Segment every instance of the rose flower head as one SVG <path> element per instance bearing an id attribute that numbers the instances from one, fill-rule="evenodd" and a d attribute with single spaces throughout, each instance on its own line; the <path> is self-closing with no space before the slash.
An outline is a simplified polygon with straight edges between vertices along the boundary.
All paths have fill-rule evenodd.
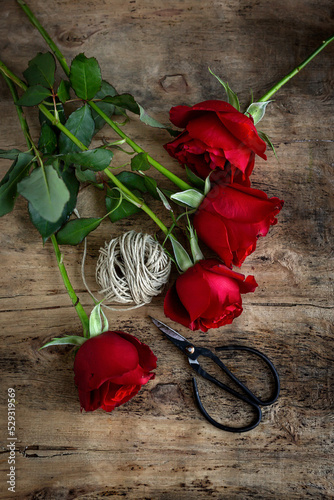
<path id="1" fill-rule="evenodd" d="M 276 197 L 269 198 L 263 191 L 235 184 L 226 185 L 218 183 L 214 185 L 199 207 L 194 217 L 193 224 L 199 238 L 210 248 L 216 252 L 229 268 L 233 264 L 240 267 L 245 258 L 255 250 L 258 238 L 267 234 L 271 225 L 275 225 L 277 221 L 276 217 L 285 202 Z"/>
<path id="2" fill-rule="evenodd" d="M 248 186 L 250 185 L 249 178 L 254 166 L 256 154 L 265 159 L 266 143 L 259 137 L 252 118 L 244 115 L 227 102 L 216 100 L 208 100 L 190 107 L 185 105 L 173 107 L 170 111 L 170 120 L 175 126 L 185 129 L 176 139 L 164 146 L 170 155 L 189 168 L 196 174 L 204 179 L 217 167 L 224 171 L 227 182 L 235 181 Z"/>
<path id="3" fill-rule="evenodd" d="M 151 371 L 156 368 L 156 357 L 147 345 L 140 342 L 135 336 L 119 331 L 109 331 L 93 337 L 82 344 L 77 353 L 74 362 L 75 382 L 78 388 L 81 407 L 87 411 L 93 411 L 99 408 L 109 412 L 126 402 L 136 395 L 142 386 L 155 376 Z"/>
<path id="4" fill-rule="evenodd" d="M 245 276 L 228 268 L 217 259 L 201 260 L 178 277 L 173 286 L 168 290 L 164 302 L 164 311 L 166 316 L 193 330 L 201 329 L 204 333 L 211 328 L 216 328 L 230 323 L 243 312 L 241 295 L 255 290 L 257 284 L 253 276 L 248 276 L 245 280 Z"/>

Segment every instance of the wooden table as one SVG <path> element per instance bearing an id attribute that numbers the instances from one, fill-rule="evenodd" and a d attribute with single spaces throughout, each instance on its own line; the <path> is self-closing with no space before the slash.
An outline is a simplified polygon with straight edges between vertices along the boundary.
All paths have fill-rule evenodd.
<path id="1" fill-rule="evenodd" d="M 18 198 L 14 211 L 1 219 L 1 414 L 2 430 L 1 499 L 93 499 L 105 497 L 140 499 L 187 500 L 206 498 L 333 498 L 333 363 L 332 346 L 333 292 L 332 286 L 333 132 L 333 44 L 278 92 L 259 128 L 271 137 L 277 151 L 278 162 L 270 151 L 267 162 L 258 159 L 253 175 L 253 186 L 286 200 L 278 222 L 242 267 L 242 273 L 255 275 L 259 286 L 255 293 L 244 296 L 244 312 L 233 324 L 204 334 L 180 328 L 181 332 L 198 344 L 212 348 L 231 342 L 246 343 L 266 352 L 278 367 L 282 388 L 278 403 L 265 410 L 262 424 L 247 434 L 228 434 L 208 425 L 194 404 L 191 385 L 192 374 L 185 358 L 170 345 L 149 321 L 148 314 L 163 319 L 163 294 L 148 306 L 131 312 L 108 313 L 110 327 L 132 333 L 151 346 L 158 358 L 157 377 L 142 389 L 138 396 L 109 415 L 102 411 L 82 414 L 73 378 L 73 355 L 70 348 L 62 347 L 37 351 L 51 337 L 81 333 L 80 324 L 63 285 L 50 242 L 43 247 L 40 236 L 29 221 L 24 199 Z M 55 2 L 30 0 L 30 6 L 70 60 L 79 52 L 98 57 L 105 78 L 121 92 L 131 92 L 154 117 L 167 123 L 170 106 L 226 97 L 219 83 L 207 72 L 208 65 L 237 91 L 243 104 L 248 102 L 251 88 L 256 99 L 304 59 L 330 34 L 333 4 L 328 0 L 232 2 L 188 0 L 177 1 L 65 0 Z M 13 0 L 2 0 L 0 26 L 1 59 L 16 73 L 21 75 L 30 58 L 47 47 Z M 103 242 L 131 228 L 153 234 L 157 227 L 142 214 L 113 225 L 107 221 L 88 237 L 87 279 L 93 288 L 96 259 Z M 142 146 L 174 172 L 185 175 L 161 147 L 168 139 L 167 132 L 150 129 L 131 116 L 127 130 Z M 1 105 L 0 148 L 26 148 L 7 86 L 0 80 Z M 8 456 L 7 439 L 7 388 L 16 389 L 16 494 L 7 491 Z M 69 276 L 84 306 L 90 311 L 92 304 L 82 283 L 80 269 L 83 247 L 62 247 Z M 104 206 L 98 190 L 89 187 L 81 190 L 77 208 L 83 216 L 104 215 Z M 106 127 L 97 135 L 94 145 L 115 137 Z M 37 138 L 38 126 L 33 109 L 27 115 L 33 136 Z M 165 188 L 171 185 L 158 174 L 152 173 Z M 212 393 L 206 400 L 212 408 L 217 402 Z M 155 202 L 153 206 L 168 223 L 166 215 Z M 10 162 L 2 160 L 1 173 L 5 172 Z"/>

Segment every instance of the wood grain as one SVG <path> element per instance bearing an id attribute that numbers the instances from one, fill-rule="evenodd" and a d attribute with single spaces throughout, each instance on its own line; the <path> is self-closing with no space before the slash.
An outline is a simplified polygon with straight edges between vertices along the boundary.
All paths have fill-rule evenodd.
<path id="1" fill-rule="evenodd" d="M 108 314 L 111 327 L 132 333 L 151 346 L 158 358 L 157 377 L 141 390 L 138 396 L 112 413 L 81 414 L 73 376 L 73 354 L 68 347 L 37 351 L 46 340 L 67 333 L 80 334 L 80 324 L 62 284 L 50 243 L 44 246 L 29 220 L 24 200 L 18 198 L 14 211 L 1 219 L 1 429 L 1 499 L 94 499 L 107 497 L 135 499 L 187 500 L 210 498 L 289 498 L 333 498 L 333 356 L 332 352 L 333 312 L 333 45 L 329 47 L 278 93 L 260 127 L 272 138 L 279 160 L 269 153 L 267 162 L 259 160 L 253 174 L 253 186 L 286 200 L 278 221 L 241 268 L 245 274 L 254 274 L 259 285 L 257 291 L 244 297 L 244 313 L 230 325 L 204 334 L 178 329 L 197 344 L 213 348 L 233 341 L 258 347 L 270 356 L 279 370 L 282 386 L 280 399 L 273 407 L 265 409 L 262 424 L 250 433 L 235 436 L 215 429 L 204 420 L 194 404 L 191 385 L 192 374 L 185 358 L 166 342 L 150 322 L 147 314 L 163 319 L 163 295 L 139 311 Z M 131 92 L 154 117 L 166 123 L 171 105 L 192 104 L 204 99 L 224 97 L 218 82 L 207 73 L 208 66 L 228 82 L 246 104 L 252 89 L 257 98 L 313 51 L 330 33 L 334 10 L 329 0 L 264 1 L 249 2 L 245 0 L 213 1 L 185 0 L 177 1 L 65 0 L 50 2 L 31 0 L 29 4 L 70 61 L 80 51 L 98 58 L 105 77 L 121 92 Z M 36 52 L 46 47 L 13 0 L 3 0 L 0 24 L 1 59 L 19 75 Z M 116 224 L 104 223 L 88 238 L 87 278 L 93 289 L 96 258 L 104 241 L 131 228 L 155 233 L 154 223 L 139 215 Z M 17 493 L 7 492 L 7 388 L 15 386 L 17 398 Z M 0 148 L 26 148 L 7 88 L 0 79 Z M 164 131 L 150 130 L 133 117 L 127 131 L 147 150 L 170 169 L 182 175 L 177 165 L 161 147 L 169 139 Z M 84 306 L 92 307 L 79 275 L 83 247 L 63 247 L 66 268 Z M 80 191 L 79 209 L 82 216 L 104 215 L 103 202 L 95 189 L 85 188 Z M 206 399 L 213 410 L 237 417 L 228 405 L 217 406 L 217 394 L 211 392 Z M 244 369 L 252 384 L 260 386 L 262 375 L 249 363 Z M 26 112 L 33 136 L 37 138 L 39 128 L 33 111 Z M 102 138 L 113 139 L 113 134 L 105 127 L 94 140 L 97 146 Z M 160 175 L 153 173 L 164 188 L 170 185 Z M 164 220 L 169 221 L 156 202 L 152 204 Z M 2 160 L 0 170 L 3 175 L 9 163 Z"/>

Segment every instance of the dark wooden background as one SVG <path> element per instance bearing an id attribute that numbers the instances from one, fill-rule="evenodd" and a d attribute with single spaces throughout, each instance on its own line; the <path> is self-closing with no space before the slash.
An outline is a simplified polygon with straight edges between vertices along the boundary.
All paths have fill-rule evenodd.
<path id="1" fill-rule="evenodd" d="M 64 288 L 50 243 L 43 248 L 39 235 L 29 221 L 25 202 L 19 198 L 14 211 L 1 220 L 1 442 L 1 499 L 93 499 L 105 497 L 138 499 L 265 498 L 333 498 L 333 371 L 332 338 L 333 300 L 333 247 L 332 228 L 333 192 L 333 43 L 278 93 L 259 127 L 272 138 L 279 160 L 269 151 L 267 163 L 258 159 L 252 179 L 254 186 L 286 200 L 278 223 L 241 268 L 245 274 L 254 274 L 259 284 L 257 291 L 244 297 L 244 313 L 231 325 L 203 334 L 179 329 L 199 345 L 213 347 L 236 341 L 257 347 L 269 355 L 280 370 L 282 389 L 278 403 L 264 411 L 263 423 L 250 433 L 231 435 L 208 425 L 195 406 L 191 386 L 191 371 L 185 358 L 170 345 L 149 321 L 148 313 L 163 320 L 163 295 L 153 300 L 151 305 L 134 312 L 108 313 L 111 328 L 131 332 L 150 345 L 158 357 L 156 376 L 132 401 L 110 414 L 100 411 L 81 415 L 77 392 L 73 380 L 73 354 L 68 347 L 37 351 L 49 338 L 67 333 L 80 334 L 80 324 Z M 228 0 L 153 0 L 59 0 L 50 2 L 30 0 L 31 7 L 70 61 L 79 51 L 98 58 L 104 75 L 121 92 L 131 92 L 154 117 L 167 123 L 170 106 L 225 96 L 219 84 L 207 71 L 208 66 L 228 82 L 246 104 L 251 90 L 257 98 L 311 53 L 332 31 L 334 11 L 330 0 Z M 45 44 L 13 0 L 2 0 L 0 24 L 1 59 L 20 76 L 35 53 L 46 50 Z M 154 223 L 140 215 L 114 225 L 106 222 L 88 238 L 87 276 L 92 287 L 98 249 L 106 241 L 130 228 L 155 233 Z M 0 148 L 26 148 L 8 89 L 0 79 Z M 15 386 L 17 403 L 17 474 L 16 495 L 7 491 L 8 460 L 6 411 L 7 388 Z M 133 118 L 127 129 L 140 144 L 169 168 L 184 175 L 161 146 L 169 139 L 165 132 L 148 129 Z M 80 269 L 83 247 L 63 247 L 65 265 L 83 304 L 90 310 L 91 303 L 81 281 Z M 104 215 L 103 203 L 95 189 L 87 188 L 80 191 L 79 210 L 83 216 Z M 38 134 L 35 111 L 27 114 L 33 136 Z M 97 135 L 95 144 L 115 136 L 106 128 Z M 214 410 L 219 398 L 210 392 L 206 403 Z M 257 372 L 247 364 L 252 384 L 256 384 Z M 9 164 L 2 159 L 0 167 L 3 174 Z M 230 408 L 216 410 L 236 417 Z M 169 183 L 155 175 L 166 188 Z"/>

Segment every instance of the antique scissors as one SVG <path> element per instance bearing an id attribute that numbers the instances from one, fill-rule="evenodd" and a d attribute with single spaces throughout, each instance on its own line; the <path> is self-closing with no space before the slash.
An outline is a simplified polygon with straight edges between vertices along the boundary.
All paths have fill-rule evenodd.
<path id="1" fill-rule="evenodd" d="M 268 366 L 273 376 L 274 384 L 273 394 L 270 399 L 264 400 L 260 399 L 229 370 L 226 366 L 213 352 L 206 348 L 196 347 L 188 341 L 180 334 L 162 322 L 151 317 L 153 322 L 183 353 L 187 355 L 189 363 L 196 373 L 203 377 L 234 396 L 252 407 L 255 413 L 255 420 L 248 425 L 237 427 L 232 427 L 221 424 L 212 418 L 205 409 L 200 398 L 196 380 L 193 377 L 193 383 L 195 398 L 200 410 L 206 419 L 213 425 L 220 429 L 230 432 L 245 432 L 253 429 L 261 422 L 262 416 L 261 406 L 267 406 L 271 405 L 277 400 L 280 390 L 280 383 L 278 374 L 272 362 L 261 352 L 253 348 L 240 345 L 231 345 L 215 348 L 219 351 L 246 351 L 260 357 Z M 218 380 L 212 376 L 201 367 L 198 361 L 199 356 L 209 358 L 221 368 L 243 393 L 239 392 Z"/>

